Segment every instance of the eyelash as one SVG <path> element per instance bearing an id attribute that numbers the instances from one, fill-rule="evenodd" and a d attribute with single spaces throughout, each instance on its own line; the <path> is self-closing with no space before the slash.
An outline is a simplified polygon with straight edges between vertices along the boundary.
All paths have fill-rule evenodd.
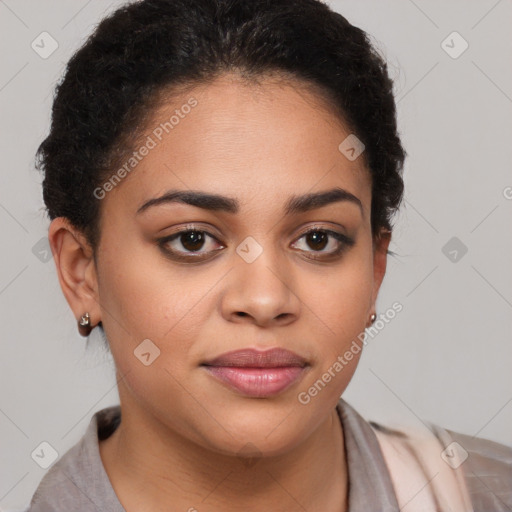
<path id="1" fill-rule="evenodd" d="M 170 250 L 166 247 L 168 243 L 180 238 L 182 235 L 193 232 L 204 234 L 220 243 L 214 235 L 204 230 L 192 227 L 188 227 L 184 229 L 164 238 L 157 240 L 158 244 L 165 254 L 174 260 L 188 262 L 193 261 L 203 261 L 208 257 L 194 256 L 184 256 L 173 250 Z M 312 233 L 323 233 L 335 239 L 339 242 L 340 246 L 334 251 L 327 253 L 327 257 L 308 256 L 309 259 L 316 260 L 322 260 L 331 259 L 341 255 L 347 249 L 355 244 L 355 240 L 341 233 L 324 228 L 314 227 L 301 234 L 296 240 L 298 240 Z M 214 253 L 221 250 L 218 249 L 210 253 Z M 323 254 L 319 251 L 312 251 L 318 253 Z M 194 252 L 189 253 L 194 255 Z"/>

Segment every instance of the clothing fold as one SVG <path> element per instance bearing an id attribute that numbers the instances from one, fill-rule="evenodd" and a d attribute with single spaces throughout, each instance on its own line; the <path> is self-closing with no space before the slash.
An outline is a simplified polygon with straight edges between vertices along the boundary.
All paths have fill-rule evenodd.
<path id="1" fill-rule="evenodd" d="M 341 397 L 336 407 L 343 431 L 348 477 L 348 512 L 423 512 L 434 510 L 457 512 L 443 494 L 446 489 L 456 489 L 461 493 L 455 501 L 459 503 L 466 501 L 464 512 L 512 512 L 512 448 L 486 439 L 472 437 L 431 424 L 430 439 L 422 444 L 425 439 L 410 431 L 392 430 L 381 424 L 366 420 L 348 403 Z M 98 410 L 92 417 L 83 437 L 49 468 L 33 495 L 27 512 L 126 512 L 114 490 L 101 460 L 99 442 L 112 434 L 122 421 L 120 405 Z M 455 471 L 442 457 L 443 451 L 446 459 L 455 467 L 450 457 L 454 449 L 465 458 Z"/>

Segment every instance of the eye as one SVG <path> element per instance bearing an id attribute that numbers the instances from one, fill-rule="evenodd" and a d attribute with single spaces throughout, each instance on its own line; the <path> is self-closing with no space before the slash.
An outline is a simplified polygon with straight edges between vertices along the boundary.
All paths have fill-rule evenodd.
<path id="1" fill-rule="evenodd" d="M 178 261 L 204 260 L 209 255 L 226 247 L 219 242 L 215 236 L 204 230 L 189 227 L 157 241 L 159 245 L 166 255 Z M 354 240 L 341 233 L 327 229 L 313 228 L 302 234 L 297 240 L 304 240 L 305 244 L 292 244 L 301 251 L 314 254 L 308 259 L 326 259 L 336 257 L 355 244 Z M 306 246 L 313 248 L 311 252 Z M 218 247 L 214 248 L 216 243 Z"/>
<path id="2" fill-rule="evenodd" d="M 185 229 L 175 233 L 158 241 L 161 248 L 168 254 L 178 260 L 185 260 L 196 259 L 205 255 L 216 251 L 224 247 L 219 243 L 215 237 L 206 231 L 195 229 Z M 217 242 L 221 247 L 213 249 L 212 241 Z M 206 250 L 202 251 L 201 250 L 206 246 Z"/>
<path id="3" fill-rule="evenodd" d="M 349 247 L 353 246 L 355 242 L 354 240 L 341 233 L 326 229 L 314 228 L 304 233 L 299 237 L 299 241 L 303 239 L 305 243 L 298 249 L 320 255 L 320 257 L 316 256 L 307 256 L 312 259 L 323 259 L 325 256 L 330 257 L 334 257 L 339 255 Z M 304 248 L 305 244 L 314 250 L 310 251 Z"/>

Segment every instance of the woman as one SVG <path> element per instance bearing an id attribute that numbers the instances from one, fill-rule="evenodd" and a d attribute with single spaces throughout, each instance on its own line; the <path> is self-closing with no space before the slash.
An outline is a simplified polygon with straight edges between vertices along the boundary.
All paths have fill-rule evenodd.
<path id="1" fill-rule="evenodd" d="M 49 239 L 63 292 L 85 337 L 98 326 L 115 360 L 121 405 L 96 412 L 84 437 L 48 471 L 34 495 L 29 510 L 189 511 L 272 510 L 372 511 L 377 510 L 509 510 L 512 505 L 512 449 L 429 425 L 425 432 L 400 433 L 366 421 L 341 397 L 355 372 L 364 344 L 364 332 L 377 318 L 376 302 L 385 271 L 393 217 L 402 200 L 404 151 L 397 133 L 395 104 L 386 65 L 371 45 L 366 34 L 317 0 L 145 0 L 122 7 L 103 21 L 69 63 L 54 102 L 51 132 L 38 150 L 44 175 L 43 194 L 51 221 Z"/>

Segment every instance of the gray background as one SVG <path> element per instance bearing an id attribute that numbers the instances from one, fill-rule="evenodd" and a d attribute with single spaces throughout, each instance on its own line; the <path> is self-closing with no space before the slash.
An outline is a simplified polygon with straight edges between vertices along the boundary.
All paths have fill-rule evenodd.
<path id="1" fill-rule="evenodd" d="M 391 258 L 378 304 L 381 313 L 398 300 L 404 309 L 367 344 L 357 373 L 343 396 L 366 418 L 384 422 L 413 422 L 425 419 L 450 429 L 512 445 L 512 314 L 511 216 L 512 202 L 512 85 L 510 20 L 512 16 L 512 2 L 505 0 L 456 1 L 358 0 L 329 2 L 352 23 L 369 32 L 388 61 L 396 86 L 400 129 L 408 155 L 405 170 L 406 192 L 404 208 L 397 219 L 392 249 L 399 255 Z M 111 357 L 100 350 L 99 334 L 94 334 L 89 349 L 78 333 L 74 318 L 60 290 L 52 258 L 45 262 L 48 221 L 43 213 L 39 174 L 34 169 L 34 153 L 49 127 L 52 91 L 69 57 L 104 15 L 123 2 L 54 0 L 50 1 L 0 0 L 1 71 L 0 76 L 1 131 L 0 218 L 2 247 L 0 273 L 1 356 L 0 417 L 0 506 L 13 511 L 27 503 L 45 471 L 31 459 L 31 452 L 45 440 L 61 455 L 81 438 L 94 411 L 119 402 Z M 59 43 L 56 51 L 44 60 L 30 45 L 45 30 Z M 470 44 L 464 54 L 452 59 L 441 43 L 455 30 Z M 451 53 L 461 50 L 461 39 L 448 38 Z"/>

